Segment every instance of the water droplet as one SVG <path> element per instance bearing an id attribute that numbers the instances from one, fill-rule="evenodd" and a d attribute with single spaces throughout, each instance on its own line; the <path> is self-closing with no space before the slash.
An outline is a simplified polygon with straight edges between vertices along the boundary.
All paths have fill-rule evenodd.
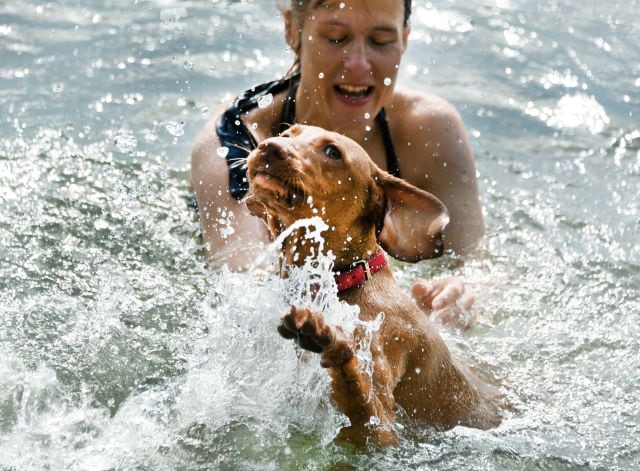
<path id="1" fill-rule="evenodd" d="M 384 80 L 384 85 L 386 86 L 390 86 L 392 82 L 392 79 L 388 77 L 387 76 Z"/>
<path id="2" fill-rule="evenodd" d="M 109 227 L 109 225 L 107 221 L 103 219 L 97 219 L 93 224 L 95 229 L 97 230 L 101 230 L 108 229 Z"/>
<path id="3" fill-rule="evenodd" d="M 254 122 L 254 123 L 251 124 L 251 129 L 254 130 L 258 128 L 258 124 Z"/>
<path id="4" fill-rule="evenodd" d="M 229 148 L 225 146 L 220 146 L 222 147 L 218 147 L 216 151 L 217 155 L 221 158 L 226 158 L 229 152 Z"/>
<path id="5" fill-rule="evenodd" d="M 372 128 L 370 128 L 372 127 L 367 125 L 366 124 L 365 129 L 366 132 L 370 132 Z"/>
<path id="6" fill-rule="evenodd" d="M 165 8 L 160 11 L 160 17 L 161 21 L 177 22 L 182 18 L 186 18 L 188 15 L 187 9 L 184 7 L 177 7 L 175 8 Z"/>
<path id="7" fill-rule="evenodd" d="M 194 66 L 194 63 L 192 62 L 193 61 L 185 60 L 183 64 L 184 69 L 189 70 L 193 70 Z"/>
<path id="8" fill-rule="evenodd" d="M 381 422 L 379 418 L 375 416 L 371 416 L 369 420 L 368 425 L 375 426 L 379 425 Z"/>
<path id="9" fill-rule="evenodd" d="M 258 107 L 262 109 L 268 107 L 273 101 L 273 94 L 269 93 L 259 97 L 257 101 L 258 105 Z"/>
<path id="10" fill-rule="evenodd" d="M 178 137 L 184 135 L 184 122 L 169 121 L 165 123 L 165 129 L 172 135 Z"/>
<path id="11" fill-rule="evenodd" d="M 345 3 L 343 2 L 342 2 L 339 4 L 339 8 L 342 9 L 346 8 L 345 7 Z"/>
<path id="12" fill-rule="evenodd" d="M 129 131 L 120 131 L 115 138 L 115 144 L 118 150 L 123 153 L 128 153 L 134 150 L 137 146 L 137 140 L 135 136 Z"/>
<path id="13" fill-rule="evenodd" d="M 369 119 L 371 115 L 370 116 L 370 112 L 369 114 L 368 112 L 364 114 L 364 118 L 367 119 Z"/>
<path id="14" fill-rule="evenodd" d="M 318 76 L 319 79 L 323 79 L 324 77 L 324 73 L 322 72 L 320 72 Z M 639 80 L 640 82 L 640 79 Z"/>
<path id="15" fill-rule="evenodd" d="M 203 116 L 205 116 L 207 115 L 209 110 L 208 106 L 204 105 L 206 106 L 202 106 L 200 111 Z"/>

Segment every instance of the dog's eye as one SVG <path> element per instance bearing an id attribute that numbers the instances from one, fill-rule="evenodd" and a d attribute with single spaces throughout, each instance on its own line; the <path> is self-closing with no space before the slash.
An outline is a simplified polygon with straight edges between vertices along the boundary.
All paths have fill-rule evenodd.
<path id="1" fill-rule="evenodd" d="M 332 145 L 329 145 L 325 147 L 324 152 L 328 157 L 334 160 L 338 160 L 342 158 L 342 155 L 340 151 L 336 146 Z"/>

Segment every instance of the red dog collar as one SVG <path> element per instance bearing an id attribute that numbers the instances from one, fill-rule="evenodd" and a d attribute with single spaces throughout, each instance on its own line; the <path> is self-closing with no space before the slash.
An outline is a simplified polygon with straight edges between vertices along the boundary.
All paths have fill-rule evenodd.
<path id="1" fill-rule="evenodd" d="M 368 260 L 360 260 L 351 265 L 351 268 L 344 272 L 337 272 L 334 276 L 339 292 L 358 286 L 369 280 L 373 274 L 382 269 L 387 263 L 387 259 L 382 251 L 379 251 Z"/>

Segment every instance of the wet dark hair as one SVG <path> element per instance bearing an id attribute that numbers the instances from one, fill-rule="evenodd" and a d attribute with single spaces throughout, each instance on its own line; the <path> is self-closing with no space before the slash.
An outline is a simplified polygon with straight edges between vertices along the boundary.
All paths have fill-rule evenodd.
<path id="1" fill-rule="evenodd" d="M 297 21 L 301 23 L 305 13 L 311 8 L 316 8 L 321 6 L 327 0 L 290 0 L 289 5 L 286 6 L 282 5 L 282 2 L 278 1 L 279 8 L 284 11 L 290 8 Z M 412 4 L 412 0 L 403 0 L 404 9 L 403 14 L 403 27 L 408 28 L 411 14 Z M 283 79 L 285 79 L 299 72 L 300 70 L 298 51 L 295 51 L 296 57 L 293 64 Z"/>
<path id="2" fill-rule="evenodd" d="M 309 7 L 317 7 L 322 5 L 326 0 L 290 0 L 290 7 L 295 14 L 298 15 L 305 13 Z M 408 27 L 411 14 L 412 4 L 412 0 L 403 0 L 404 8 L 403 26 L 406 28 Z"/>

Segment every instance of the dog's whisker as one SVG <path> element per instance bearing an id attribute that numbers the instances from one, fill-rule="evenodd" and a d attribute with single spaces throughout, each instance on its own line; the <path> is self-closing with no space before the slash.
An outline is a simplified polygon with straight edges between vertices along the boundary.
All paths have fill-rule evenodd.
<path id="1" fill-rule="evenodd" d="M 247 154 L 251 152 L 252 150 L 251 148 L 243 146 L 244 145 L 235 144 L 231 144 L 227 146 L 230 147 L 232 147 L 238 149 L 239 149 L 247 153 Z"/>
<path id="2" fill-rule="evenodd" d="M 237 158 L 228 160 L 228 166 L 233 169 L 241 167 L 246 167 L 247 165 L 247 158 L 245 157 L 239 157 L 241 158 Z"/>

